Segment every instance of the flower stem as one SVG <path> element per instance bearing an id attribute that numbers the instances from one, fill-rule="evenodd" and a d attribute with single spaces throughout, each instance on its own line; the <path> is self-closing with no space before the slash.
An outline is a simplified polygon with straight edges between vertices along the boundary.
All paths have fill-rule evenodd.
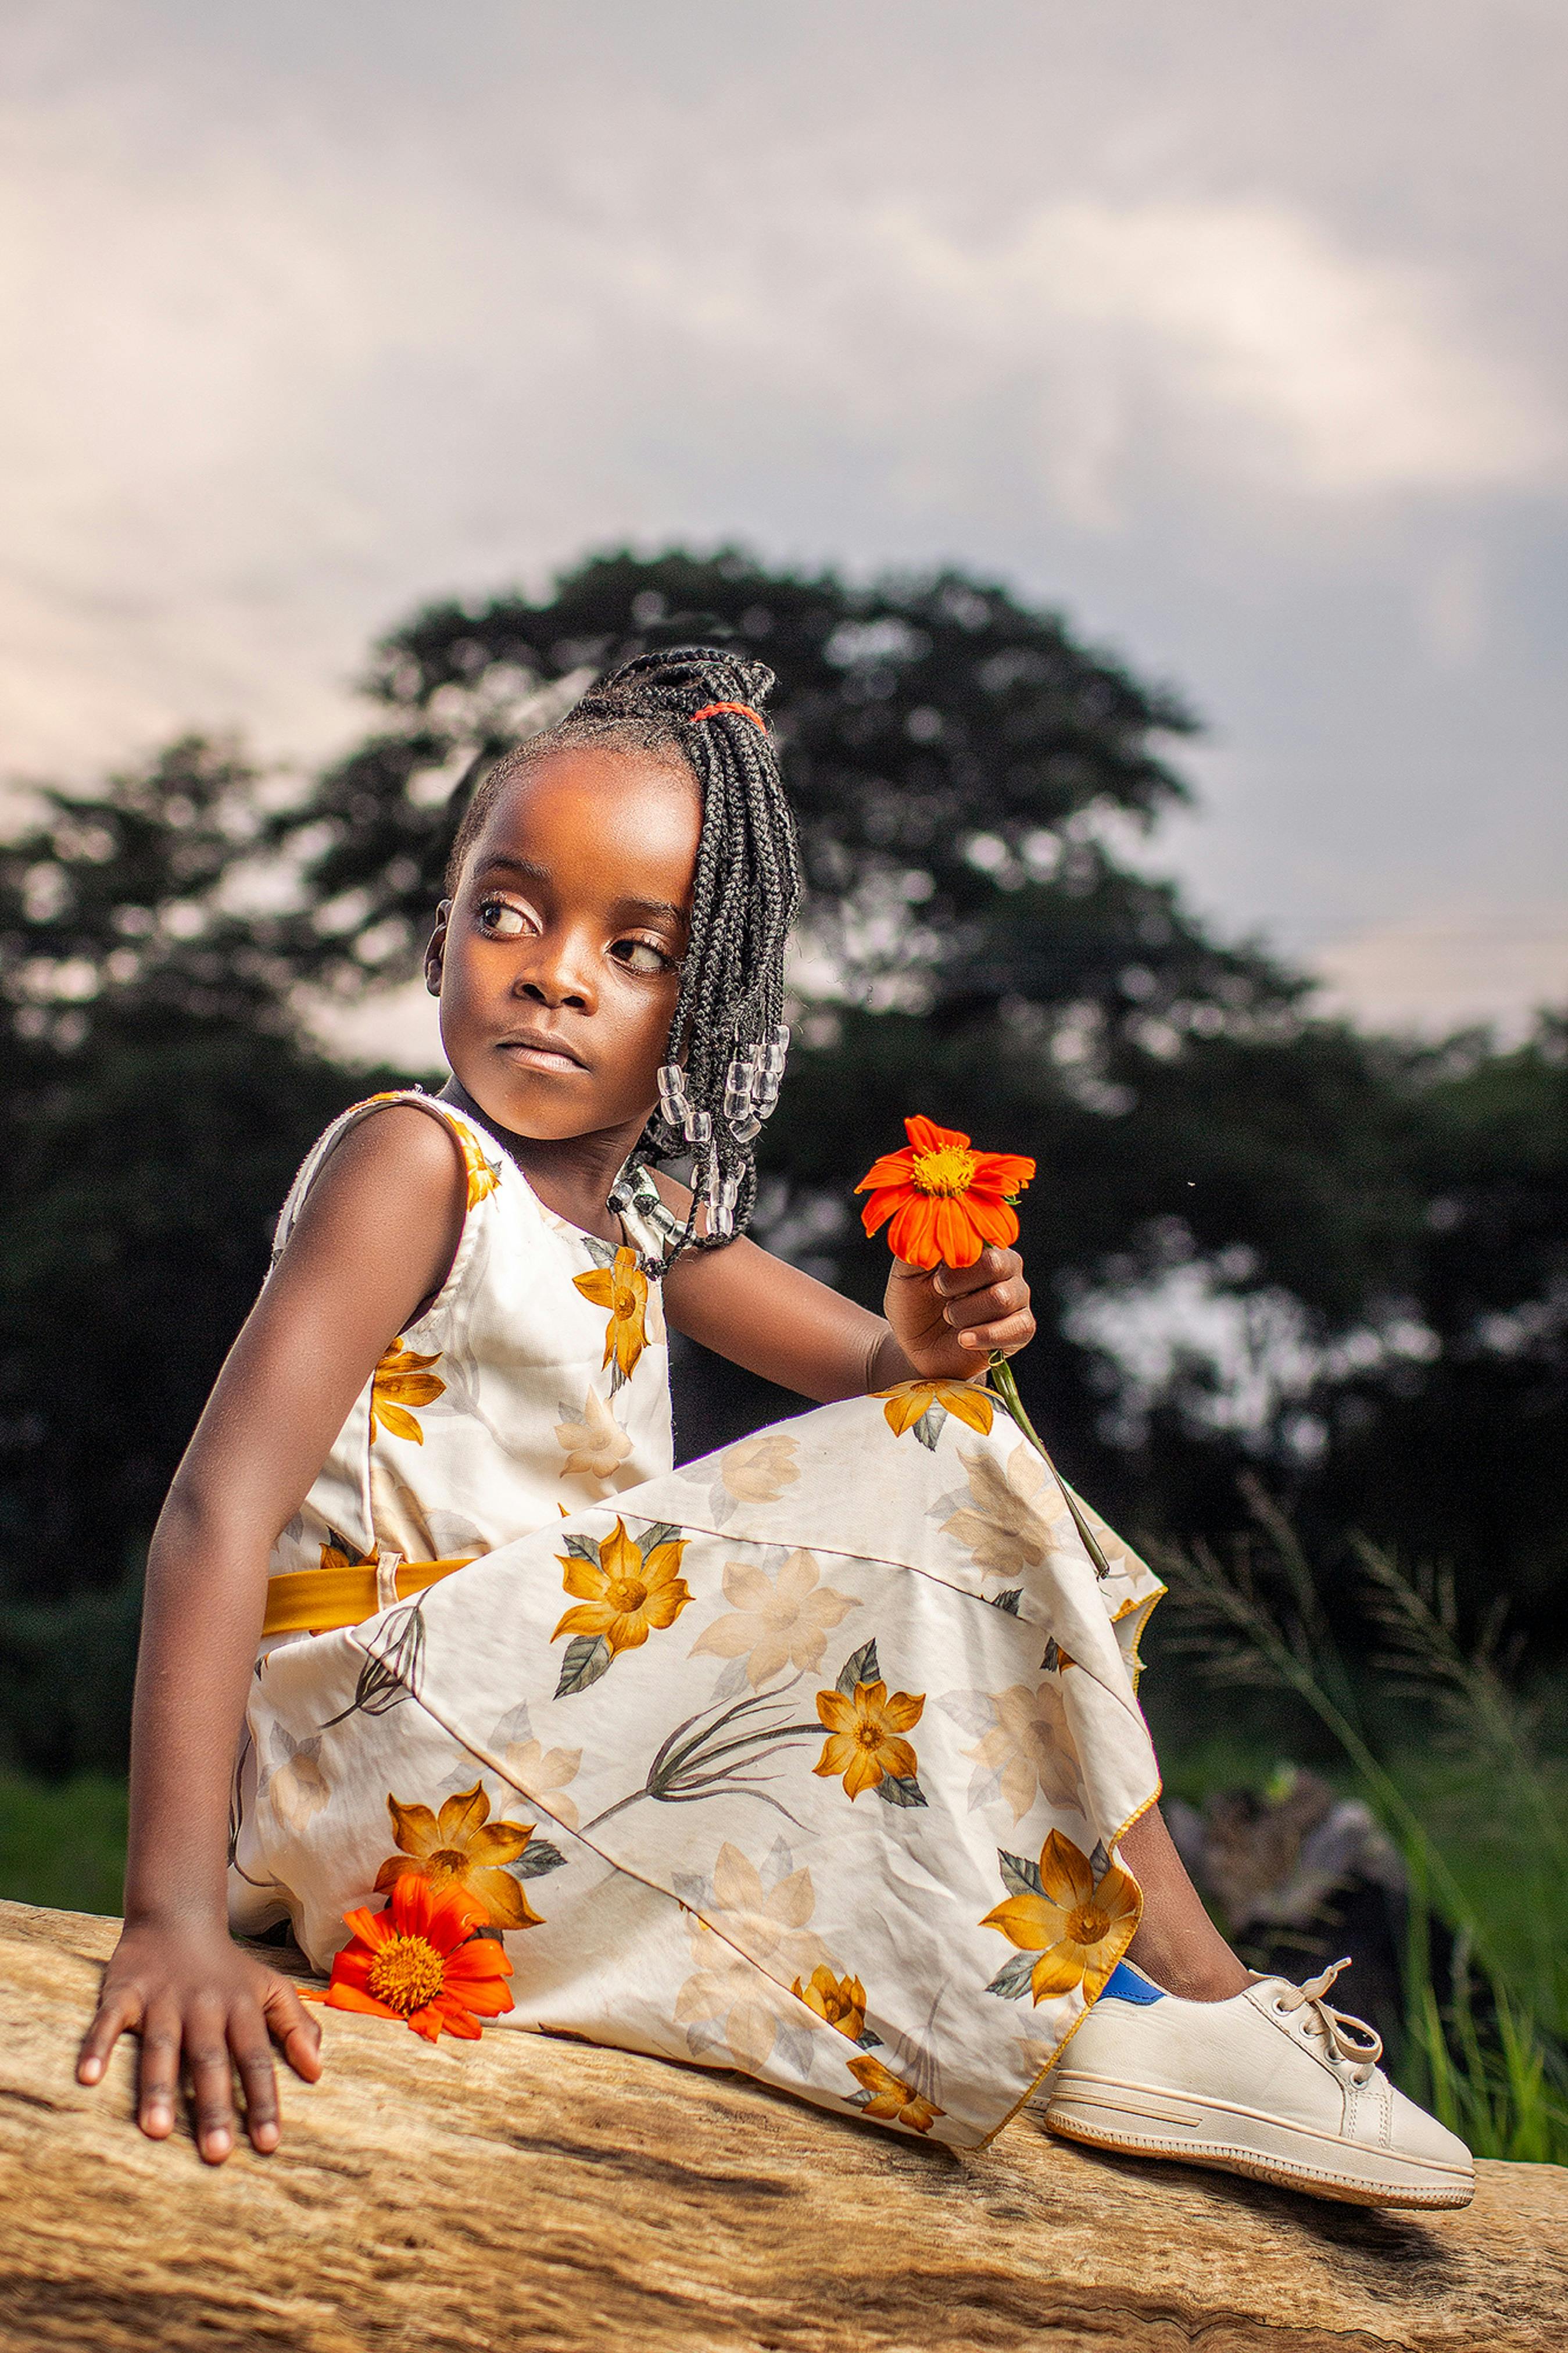
<path id="1" fill-rule="evenodd" d="M 1025 1409 L 1010 1365 L 1003 1356 L 993 1354 L 988 1367 L 993 1387 L 1024 1435 L 1035 1447 L 1060 1488 L 1076 1528 L 1100 1579 L 1110 1576 L 1110 1564 L 1071 1487 L 1064 1481 Z"/>

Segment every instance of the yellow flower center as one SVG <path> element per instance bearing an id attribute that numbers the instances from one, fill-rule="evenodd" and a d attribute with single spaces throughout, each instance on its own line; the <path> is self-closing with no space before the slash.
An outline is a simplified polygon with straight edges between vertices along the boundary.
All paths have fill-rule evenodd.
<path id="1" fill-rule="evenodd" d="M 967 1192 L 973 1181 L 978 1165 L 974 1155 L 957 1146 L 944 1145 L 913 1156 L 910 1168 L 911 1180 L 918 1190 L 929 1196 L 953 1198 Z"/>
<path id="2" fill-rule="evenodd" d="M 647 1585 L 632 1577 L 611 1579 L 606 1598 L 610 1605 L 618 1614 L 632 1615 L 641 1609 L 647 1597 Z"/>
<path id="3" fill-rule="evenodd" d="M 439 1849 L 429 1855 L 425 1866 L 423 1875 L 433 1890 L 438 1892 L 467 1873 L 468 1857 L 456 1849 Z"/>
<path id="4" fill-rule="evenodd" d="M 1076 1907 L 1067 1922 L 1067 1934 L 1068 1940 L 1081 1947 L 1090 1947 L 1101 1941 L 1109 1932 L 1110 1924 L 1108 1915 L 1091 1905 Z"/>
<path id="5" fill-rule="evenodd" d="M 614 1316 L 619 1320 L 630 1320 L 635 1316 L 637 1310 L 637 1302 L 634 1295 L 628 1293 L 623 1293 L 616 1300 L 614 1309 Z"/>
<path id="6" fill-rule="evenodd" d="M 368 1990 L 374 1998 L 405 2015 L 425 2007 L 441 1990 L 444 1983 L 444 1959 L 425 1938 L 397 1935 L 379 1949 L 368 1973 Z"/>
<path id="7" fill-rule="evenodd" d="M 881 1744 L 882 1733 L 880 1725 L 870 1719 L 862 1718 L 857 1726 L 854 1736 L 860 1746 L 869 1751 L 877 1750 Z"/>

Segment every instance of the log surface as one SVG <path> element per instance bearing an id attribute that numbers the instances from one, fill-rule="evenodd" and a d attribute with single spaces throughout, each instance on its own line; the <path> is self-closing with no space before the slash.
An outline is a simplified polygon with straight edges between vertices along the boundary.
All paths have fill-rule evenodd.
<path id="1" fill-rule="evenodd" d="M 569 2353 L 714 2348 L 717 2353 L 985 2353 L 1028 2345 L 1061 2353 L 1384 2353 L 1512 2352 L 1568 2346 L 1568 2171 L 1487 2163 L 1469 2211 L 1416 2218 L 1335 2206 L 1191 2168 L 1102 2157 L 1049 2138 L 1025 2115 L 984 2153 L 963 2158 L 835 2118 L 737 2079 L 562 2041 L 491 2029 L 479 2045 L 430 2047 L 398 2025 L 326 2012 L 327 2073 L 311 2088 L 285 2074 L 285 2145 L 269 2159 L 243 2149 L 217 2171 L 202 2166 L 186 2134 L 155 2147 L 131 2125 L 132 2050 L 94 2092 L 75 2084 L 73 2061 L 116 1922 L 0 1904 L 0 2347 L 205 2353 L 299 2348 L 301 2353 L 469 2353 L 490 2347 Z"/>

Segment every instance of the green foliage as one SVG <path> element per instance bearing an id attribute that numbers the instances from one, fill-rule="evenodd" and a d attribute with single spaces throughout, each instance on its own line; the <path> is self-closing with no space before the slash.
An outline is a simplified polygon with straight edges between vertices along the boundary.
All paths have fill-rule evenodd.
<path id="1" fill-rule="evenodd" d="M 1507 1589 L 1538 1639 L 1554 1639 L 1551 1598 L 1568 1559 L 1560 1468 L 1568 1434 L 1568 1023 L 1553 1019 L 1509 1054 L 1476 1039 L 1418 1050 L 1313 1018 L 1307 984 L 1253 945 L 1222 941 L 1134 860 L 1136 836 L 1184 797 L 1168 753 L 1193 721 L 1182 704 L 994 583 L 949 572 L 857 584 L 768 569 L 741 553 L 598 556 L 540 596 L 429 607 L 382 642 L 368 683 L 377 723 L 360 748 L 313 780 L 265 776 L 230 745 L 188 739 L 90 794 L 50 793 L 0 860 L 0 1607 L 113 1592 L 141 1557 L 167 1479 L 265 1266 L 269 1227 L 302 1151 L 338 1107 L 396 1078 L 333 1068 L 300 1028 L 302 990 L 354 995 L 414 969 L 463 799 L 488 759 L 570 703 L 595 670 L 657 643 L 717 638 L 770 660 L 810 886 L 792 1078 L 763 1145 L 768 1232 L 871 1302 L 880 1295 L 886 1252 L 858 1236 L 847 1188 L 915 1109 L 1041 1163 L 1022 1218 L 1043 1333 L 1018 1370 L 1026 1401 L 1068 1474 L 1123 1526 L 1180 1536 L 1236 1527 L 1237 1470 L 1266 1463 L 1318 1555 L 1345 1525 L 1454 1567 L 1462 1617 Z M 1187 1267 L 1240 1311 L 1282 1319 L 1309 1370 L 1238 1425 L 1200 1359 L 1179 1356 L 1156 1395 L 1132 1409 L 1124 1370 L 1072 1319 L 1086 1298 L 1138 1292 Z M 677 1414 L 688 1453 L 789 1408 L 789 1400 L 688 1350 Z M 0 1755 L 39 1746 L 0 1687 Z M 77 1733 L 43 1745 L 55 1769 L 72 1759 Z"/>
<path id="2" fill-rule="evenodd" d="M 0 1898 L 61 1909 L 110 1915 L 121 1912 L 127 1807 L 124 1780 L 89 1772 L 68 1781 L 50 1784 L 12 1774 L 0 1774 Z"/>
<path id="3" fill-rule="evenodd" d="M 1327 1731 L 1404 1857 L 1410 1888 L 1405 1948 L 1404 2085 L 1483 2156 L 1568 2163 L 1568 1968 L 1563 1936 L 1568 1855 L 1562 1763 L 1542 1748 L 1539 1716 L 1504 1674 L 1496 1646 L 1501 1613 L 1472 1651 L 1459 1641 L 1451 1579 L 1436 1574 L 1406 1575 L 1387 1553 L 1362 1539 L 1356 1546 L 1368 1615 L 1384 1637 L 1370 1671 L 1353 1669 L 1330 1630 L 1310 1565 L 1290 1524 L 1254 1483 L 1249 1495 L 1259 1539 L 1238 1539 L 1226 1560 L 1204 1545 L 1159 1556 L 1178 1626 L 1175 1645 L 1210 1684 L 1287 1693 Z M 1401 1723 L 1413 1703 L 1433 1749 L 1447 1767 L 1439 1804 L 1429 1761 L 1412 1761 L 1387 1740 L 1387 1725 Z M 1432 1967 L 1431 1924 L 1439 1916 L 1455 1935 L 1450 1996 L 1440 1999 Z M 1456 1855 L 1470 1849 L 1464 1875 L 1448 1851 L 1457 1831 Z"/>

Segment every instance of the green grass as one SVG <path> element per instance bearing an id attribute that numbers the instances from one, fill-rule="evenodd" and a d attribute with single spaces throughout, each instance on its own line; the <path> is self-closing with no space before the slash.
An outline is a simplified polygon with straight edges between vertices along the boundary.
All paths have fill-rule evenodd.
<path id="1" fill-rule="evenodd" d="M 44 1906 L 117 1915 L 121 1906 L 127 1812 L 124 1781 L 93 1773 L 55 1785 L 12 1773 L 0 1773 L 0 1897 Z"/>
<path id="2" fill-rule="evenodd" d="M 1346 1657 L 1323 1615 L 1318 1583 L 1288 1522 L 1256 1487 L 1250 1496 L 1258 1530 L 1223 1560 L 1204 1546 L 1156 1556 L 1170 1583 L 1166 1641 L 1211 1687 L 1269 1694 L 1280 1713 L 1274 1738 L 1308 1721 L 1338 1758 L 1340 1782 L 1367 1800 L 1404 1856 L 1410 1893 L 1401 2084 L 1485 2157 L 1568 2163 L 1568 1763 L 1542 1740 L 1543 1725 L 1561 1720 L 1552 1694 L 1526 1695 L 1505 1668 L 1495 1621 L 1470 1648 L 1460 1641 L 1452 1585 L 1440 1575 L 1409 1571 L 1366 1542 L 1355 1543 L 1363 1602 L 1375 1634 L 1370 1656 Z M 1227 1739 L 1205 1760 L 1189 1757 L 1172 1784 L 1184 1795 L 1202 1795 L 1203 1763 L 1257 1787 L 1258 1769 L 1237 1772 L 1238 1741 L 1261 1727 L 1244 1702 Z M 1433 1921 L 1441 1920 L 1457 1939 L 1453 1993 L 1441 2000 L 1427 1959 Z"/>

